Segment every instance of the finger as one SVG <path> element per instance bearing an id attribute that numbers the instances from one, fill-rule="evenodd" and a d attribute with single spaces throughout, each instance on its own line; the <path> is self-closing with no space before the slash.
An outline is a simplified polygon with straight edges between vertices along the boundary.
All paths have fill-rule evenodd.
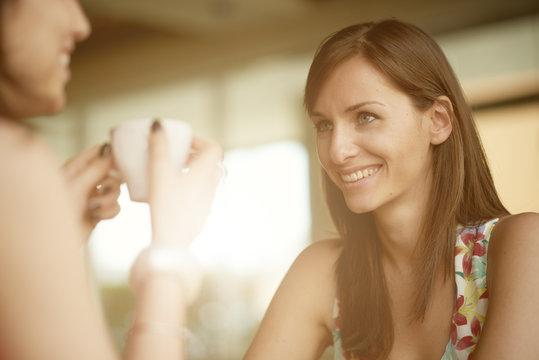
<path id="1" fill-rule="evenodd" d="M 212 140 L 198 136 L 193 136 L 192 139 L 191 146 L 192 150 L 198 153 L 202 152 L 213 151 L 217 154 L 221 154 L 222 156 L 222 150 L 220 144 Z"/>
<path id="2" fill-rule="evenodd" d="M 93 195 L 96 196 L 105 195 L 112 192 L 118 195 L 119 196 L 121 188 L 122 180 L 119 178 L 114 177 L 109 175 L 100 182 L 95 190 Z"/>
<path id="3" fill-rule="evenodd" d="M 104 145 L 98 144 L 86 149 L 80 153 L 76 155 L 63 164 L 62 169 L 68 178 L 72 178 L 86 167 L 89 162 L 98 157 Z"/>
<path id="4" fill-rule="evenodd" d="M 89 209 L 95 206 L 96 203 L 103 207 L 107 205 L 107 204 L 111 204 L 117 201 L 121 193 L 121 189 L 118 181 L 112 178 L 108 178 L 100 184 L 100 187 L 95 189 L 88 199 L 88 207 Z"/>
<path id="5" fill-rule="evenodd" d="M 110 191 L 105 194 L 94 195 L 89 198 L 88 203 L 88 209 L 91 210 L 95 208 L 99 208 L 100 209 L 112 206 L 117 203 L 120 193 L 120 189 Z"/>
<path id="6" fill-rule="evenodd" d="M 196 171 L 197 168 L 206 168 L 210 166 L 215 166 L 222 161 L 223 157 L 223 151 L 221 146 L 216 142 L 210 140 L 195 136 L 192 140 L 192 149 L 194 153 L 189 159 L 187 165 L 189 168 Z"/>
<path id="7" fill-rule="evenodd" d="M 100 214 L 114 214 L 113 217 L 117 213 L 117 209 L 119 209 L 118 198 L 120 193 L 118 188 L 118 190 L 109 192 L 103 195 L 96 195 L 92 196 L 88 199 L 88 203 L 87 212 L 91 219 L 94 214 L 97 219 L 104 216 Z"/>
<path id="8" fill-rule="evenodd" d="M 153 184 L 160 179 L 162 175 L 169 171 L 172 166 L 172 160 L 169 151 L 168 139 L 161 123 L 157 120 L 155 120 L 151 128 L 148 141 L 149 151 L 148 164 L 150 184 Z"/>
<path id="9" fill-rule="evenodd" d="M 112 165 L 112 160 L 110 155 L 105 156 L 100 156 L 88 164 L 85 168 L 81 170 L 77 176 L 73 181 L 75 185 L 80 191 L 84 193 L 89 194 L 103 181 L 103 179 L 107 178 Z"/>
<path id="10" fill-rule="evenodd" d="M 111 219 L 118 215 L 120 211 L 120 205 L 116 202 L 115 202 L 105 207 L 101 207 L 95 210 L 90 212 L 90 221 L 94 222 L 97 221 L 102 220 Z"/>

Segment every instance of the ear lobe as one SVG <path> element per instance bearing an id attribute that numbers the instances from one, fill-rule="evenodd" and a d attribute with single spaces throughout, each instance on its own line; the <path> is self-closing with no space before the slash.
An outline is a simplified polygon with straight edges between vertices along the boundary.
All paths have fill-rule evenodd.
<path id="1" fill-rule="evenodd" d="M 431 123 L 430 126 L 431 144 L 438 145 L 444 142 L 448 138 L 452 131 L 452 118 L 453 108 L 451 102 L 447 96 L 439 96 L 435 101 L 431 108 L 430 119 Z"/>

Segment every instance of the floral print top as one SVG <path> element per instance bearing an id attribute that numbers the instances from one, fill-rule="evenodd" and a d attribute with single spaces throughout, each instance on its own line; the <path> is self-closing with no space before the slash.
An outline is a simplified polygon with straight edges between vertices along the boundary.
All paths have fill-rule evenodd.
<path id="1" fill-rule="evenodd" d="M 490 235 L 498 219 L 496 218 L 471 226 L 458 226 L 455 253 L 455 267 L 456 297 L 455 310 L 451 324 L 450 339 L 440 360 L 466 360 L 470 359 L 479 338 L 486 314 L 488 302 L 488 293 L 486 285 L 487 253 Z M 334 327 L 333 335 L 335 360 L 358 360 L 360 359 L 349 354 L 343 353 L 340 338 L 340 316 L 338 298 L 334 305 Z"/>

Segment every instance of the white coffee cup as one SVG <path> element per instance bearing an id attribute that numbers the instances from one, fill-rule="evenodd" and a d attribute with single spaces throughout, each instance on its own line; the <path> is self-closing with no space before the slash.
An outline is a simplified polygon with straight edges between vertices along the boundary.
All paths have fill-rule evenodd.
<path id="1" fill-rule="evenodd" d="M 169 144 L 169 150 L 175 164 L 181 169 L 184 165 L 189 154 L 192 137 L 192 127 L 186 122 L 168 118 L 145 118 L 140 119 L 125 121 L 111 130 L 111 139 L 112 151 L 117 169 L 122 177 L 126 182 L 131 201 L 148 202 L 148 181 L 147 177 L 148 155 L 148 138 L 152 125 L 155 120 L 159 120 L 167 136 Z"/>

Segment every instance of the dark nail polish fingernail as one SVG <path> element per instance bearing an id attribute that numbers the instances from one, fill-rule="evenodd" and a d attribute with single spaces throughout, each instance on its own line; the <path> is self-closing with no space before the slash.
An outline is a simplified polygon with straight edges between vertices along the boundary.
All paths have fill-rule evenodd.
<path id="1" fill-rule="evenodd" d="M 102 157 L 106 157 L 110 154 L 111 150 L 110 144 L 108 143 L 106 143 L 101 147 L 100 152 L 100 156 Z"/>
<path id="2" fill-rule="evenodd" d="M 159 119 L 157 117 L 153 122 L 151 128 L 152 132 L 162 131 L 162 126 Z"/>

